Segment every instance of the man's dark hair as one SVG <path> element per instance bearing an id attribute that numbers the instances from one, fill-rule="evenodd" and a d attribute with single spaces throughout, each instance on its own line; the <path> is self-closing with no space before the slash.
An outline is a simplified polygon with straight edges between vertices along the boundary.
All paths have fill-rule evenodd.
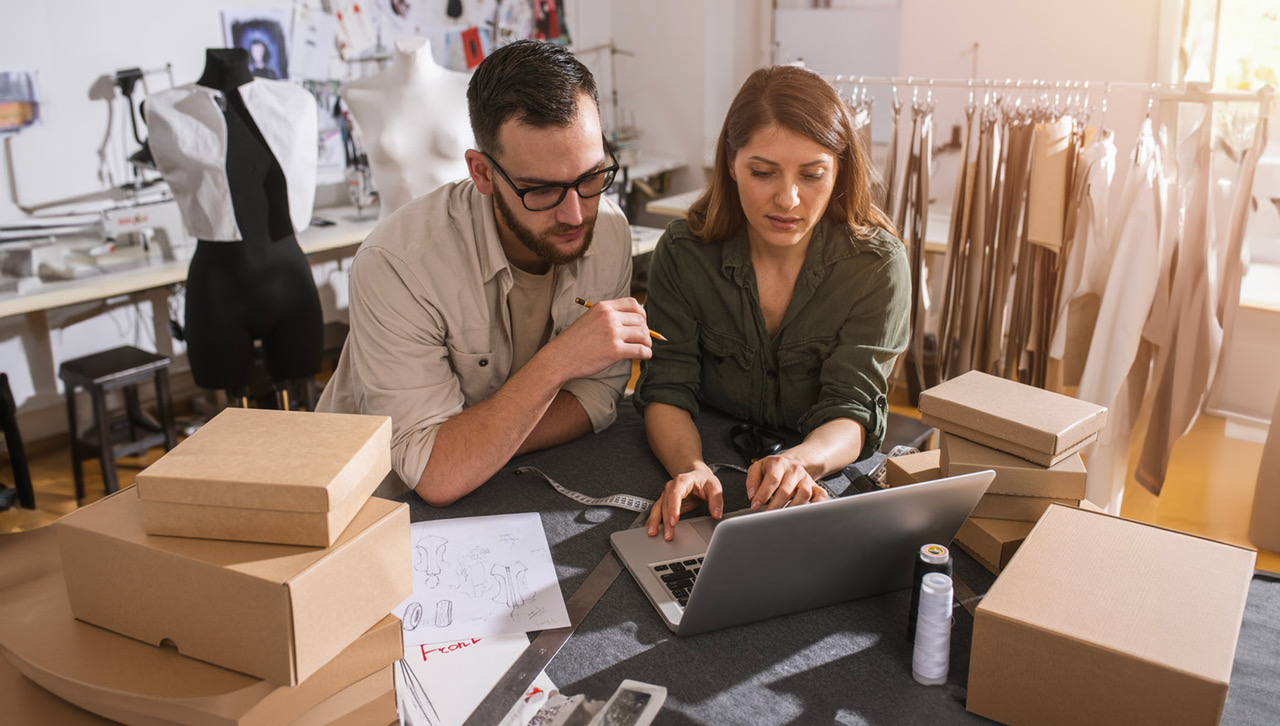
<path id="1" fill-rule="evenodd" d="M 476 142 L 480 150 L 495 155 L 502 153 L 498 143 L 498 129 L 509 119 L 516 118 L 520 123 L 537 128 L 569 126 L 577 114 L 579 94 L 587 94 L 598 108 L 598 93 L 593 74 L 564 47 L 552 43 L 530 40 L 519 40 L 500 47 L 482 61 L 469 82 L 467 94 L 470 120 Z"/>

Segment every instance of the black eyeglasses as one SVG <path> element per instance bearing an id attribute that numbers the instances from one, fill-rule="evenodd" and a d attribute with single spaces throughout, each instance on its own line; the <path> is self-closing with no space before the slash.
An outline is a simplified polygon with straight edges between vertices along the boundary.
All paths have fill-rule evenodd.
<path id="1" fill-rule="evenodd" d="M 564 184 L 547 184 L 523 188 L 518 188 L 496 161 L 486 152 L 480 152 L 487 158 L 494 168 L 518 196 L 526 209 L 533 212 L 545 211 L 553 208 L 560 204 L 569 190 L 575 189 L 580 198 L 591 198 L 603 194 L 612 184 L 620 165 L 605 139 L 604 147 L 613 161 L 612 165 L 604 169 L 586 174 L 572 182 Z"/>

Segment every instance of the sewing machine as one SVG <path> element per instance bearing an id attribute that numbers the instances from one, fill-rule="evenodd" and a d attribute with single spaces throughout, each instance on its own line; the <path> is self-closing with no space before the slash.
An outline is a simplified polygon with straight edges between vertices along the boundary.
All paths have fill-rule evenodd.
<path id="1" fill-rule="evenodd" d="M 42 281 L 68 280 L 137 268 L 156 262 L 189 259 L 194 251 L 195 240 L 186 232 L 176 203 L 171 197 L 154 201 L 129 203 L 102 211 L 98 217 L 47 225 L 39 224 L 0 231 L 0 271 L 19 280 L 19 289 L 33 285 L 25 280 L 36 278 Z"/>

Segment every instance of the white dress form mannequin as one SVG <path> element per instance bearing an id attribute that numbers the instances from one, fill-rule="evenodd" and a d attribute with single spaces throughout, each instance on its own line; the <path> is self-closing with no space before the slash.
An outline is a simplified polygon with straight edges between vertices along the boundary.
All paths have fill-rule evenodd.
<path id="1" fill-rule="evenodd" d="M 394 55 L 389 67 L 380 74 L 343 84 L 339 92 L 358 124 L 364 140 L 371 170 L 379 193 L 382 219 L 414 198 L 432 191 L 445 183 L 466 177 L 468 172 L 463 152 L 474 145 L 468 114 L 466 92 L 470 76 L 436 65 L 428 39 L 408 38 L 396 41 Z"/>

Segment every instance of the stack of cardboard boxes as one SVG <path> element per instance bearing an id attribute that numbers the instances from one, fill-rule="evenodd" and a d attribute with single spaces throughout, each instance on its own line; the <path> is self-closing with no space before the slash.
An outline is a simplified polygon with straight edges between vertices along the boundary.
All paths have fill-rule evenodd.
<path id="1" fill-rule="evenodd" d="M 997 473 L 994 481 L 956 537 L 956 543 L 996 574 L 1004 567 L 1040 517 L 1054 504 L 1077 507 L 1085 497 L 1086 471 L 1080 451 L 1096 439 L 1097 433 L 1105 423 L 1106 409 L 1097 405 L 973 370 L 920 394 L 922 421 L 939 429 L 938 476 L 952 476 L 990 469 Z"/>
<path id="2" fill-rule="evenodd" d="M 403 654 L 399 622 L 388 614 L 413 591 L 408 505 L 369 497 L 390 469 L 390 420 L 384 417 L 228 409 L 139 475 L 138 484 L 66 516 L 57 526 L 62 575 L 47 591 L 43 608 L 31 616 L 30 638 L 10 637 L 4 649 L 21 672 L 52 692 L 84 708 L 125 723 L 388 723 L 397 720 L 392 666 Z"/>

